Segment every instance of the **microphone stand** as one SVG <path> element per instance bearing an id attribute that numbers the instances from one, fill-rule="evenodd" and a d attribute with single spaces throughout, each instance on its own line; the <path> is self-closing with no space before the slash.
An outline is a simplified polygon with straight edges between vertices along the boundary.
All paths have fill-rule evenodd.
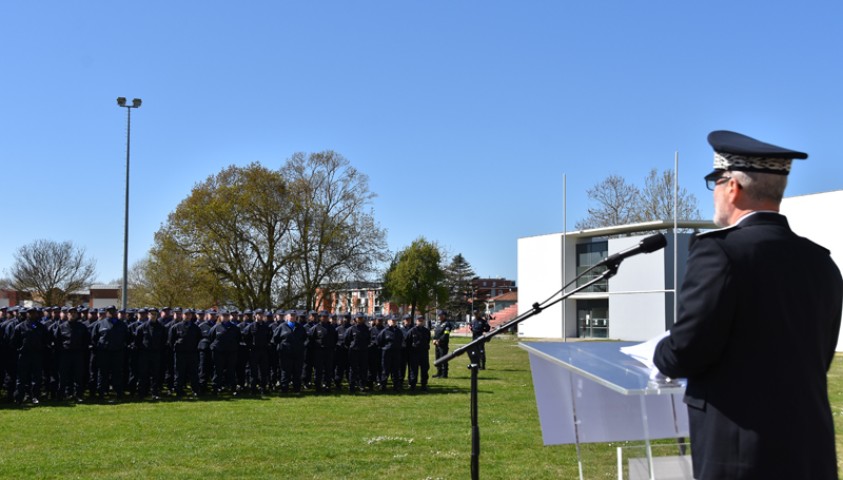
<path id="1" fill-rule="evenodd" d="M 542 311 L 595 284 L 608 279 L 615 275 L 623 258 L 607 258 L 578 275 L 561 289 L 542 303 L 537 302 L 532 305 L 532 309 L 501 325 L 494 330 L 483 334 L 469 343 L 436 360 L 433 364 L 437 366 L 468 352 L 470 360 L 468 367 L 471 373 L 470 388 L 471 444 L 471 480 L 479 480 L 480 435 L 478 421 L 478 375 L 479 365 L 477 361 L 480 346 L 495 336 L 542 312 Z M 600 266 L 605 266 L 606 270 L 592 280 L 566 293 L 554 301 L 547 303 L 553 298 L 588 273 Z"/>

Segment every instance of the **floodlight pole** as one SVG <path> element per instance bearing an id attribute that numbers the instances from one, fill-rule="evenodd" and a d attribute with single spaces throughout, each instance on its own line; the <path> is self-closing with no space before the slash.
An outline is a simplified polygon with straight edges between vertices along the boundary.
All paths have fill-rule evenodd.
<path id="1" fill-rule="evenodd" d="M 122 281 L 122 299 L 121 304 L 123 309 L 128 308 L 128 284 L 127 280 L 128 274 L 128 242 L 129 220 L 129 202 L 130 156 L 131 109 L 141 107 L 142 100 L 138 98 L 134 98 L 131 105 L 126 104 L 126 97 L 118 97 L 117 102 L 119 106 L 127 109 L 127 125 L 126 148 L 126 169 L 125 192 L 124 232 L 123 266 Z"/>

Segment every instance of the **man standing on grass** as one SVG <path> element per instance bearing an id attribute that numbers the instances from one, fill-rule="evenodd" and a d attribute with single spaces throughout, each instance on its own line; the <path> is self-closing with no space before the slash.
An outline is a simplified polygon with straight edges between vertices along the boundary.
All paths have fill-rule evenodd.
<path id="1" fill-rule="evenodd" d="M 685 279 L 679 292 L 679 316 L 669 335 L 657 345 L 653 363 L 669 378 L 688 378 L 685 399 L 688 408 L 694 476 L 698 479 L 838 479 L 834 428 L 827 390 L 827 373 L 835 353 L 843 305 L 843 279 L 827 250 L 792 232 L 785 217 L 778 213 L 793 159 L 805 159 L 807 154 L 767 144 L 734 132 L 716 131 L 707 138 L 715 151 L 714 171 L 705 178 L 714 196 L 714 223 L 723 228 L 697 235 L 690 247 Z"/>
<path id="2" fill-rule="evenodd" d="M 434 328 L 433 337 L 435 348 L 435 359 L 438 359 L 448 354 L 450 334 L 454 327 L 452 323 L 447 318 L 447 312 L 440 310 L 437 312 L 438 320 Z M 434 378 L 448 378 L 448 363 L 437 365 L 437 373 Z"/>
<path id="3" fill-rule="evenodd" d="M 419 376 L 421 381 L 421 390 L 426 392 L 429 373 L 429 353 L 431 336 L 430 331 L 425 324 L 425 319 L 423 315 L 416 316 L 416 324 L 408 333 L 408 338 L 404 341 L 409 347 L 409 370 L 408 379 L 411 392 L 415 389 Z"/>

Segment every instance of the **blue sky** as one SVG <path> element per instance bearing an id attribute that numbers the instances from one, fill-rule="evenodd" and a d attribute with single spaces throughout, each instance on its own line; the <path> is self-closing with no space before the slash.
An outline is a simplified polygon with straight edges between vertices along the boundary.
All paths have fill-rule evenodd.
<path id="1" fill-rule="evenodd" d="M 674 152 L 680 152 L 680 182 L 699 198 L 702 215 L 710 218 L 712 203 L 701 177 L 710 170 L 712 155 L 705 139 L 710 130 L 733 129 L 771 143 L 808 152 L 811 158 L 795 166 L 788 195 L 843 189 L 840 138 L 843 131 L 843 2 L 706 1 L 480 2 L 322 2 L 33 2 L 4 2 L 0 8 L 0 145 L 6 228 L 0 239 L 0 275 L 7 276 L 16 249 L 36 239 L 71 240 L 96 259 L 101 282 L 121 277 L 126 113 L 114 103 L 117 96 L 142 97 L 144 104 L 132 114 L 130 264 L 142 258 L 152 244 L 154 233 L 195 184 L 228 165 L 255 162 L 277 168 L 296 151 L 336 150 L 370 178 L 374 215 L 387 231 L 390 248 L 396 252 L 420 236 L 438 242 L 451 255 L 461 252 L 479 275 L 516 278 L 516 238 L 563 230 L 563 174 L 567 176 L 568 229 L 587 212 L 586 189 L 613 173 L 639 184 L 651 168 L 672 169 Z"/>

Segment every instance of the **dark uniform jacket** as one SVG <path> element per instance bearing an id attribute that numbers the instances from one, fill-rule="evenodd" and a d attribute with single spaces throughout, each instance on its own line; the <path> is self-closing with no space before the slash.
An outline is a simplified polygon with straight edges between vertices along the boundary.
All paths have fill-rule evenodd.
<path id="1" fill-rule="evenodd" d="M 256 321 L 251 323 L 250 323 L 244 333 L 244 340 L 249 348 L 262 350 L 268 348 L 272 337 L 272 329 L 269 323 L 260 321 Z"/>
<path id="2" fill-rule="evenodd" d="M 90 343 L 90 335 L 88 329 L 79 319 L 75 321 L 65 321 L 58 325 L 54 332 L 55 342 L 57 347 L 64 351 L 87 351 Z"/>
<path id="3" fill-rule="evenodd" d="M 46 348 L 48 340 L 48 333 L 46 327 L 38 321 L 32 321 L 28 319 L 17 324 L 12 331 L 11 340 L 11 348 L 21 354 L 41 353 Z"/>
<path id="4" fill-rule="evenodd" d="M 453 325 L 450 321 L 446 321 L 442 322 L 437 322 L 434 328 L 433 337 L 434 340 L 438 340 L 438 344 L 443 347 L 447 347 L 449 343 L 450 333 L 453 329 Z"/>
<path id="5" fill-rule="evenodd" d="M 387 327 L 380 331 L 377 338 L 377 345 L 383 350 L 393 350 L 397 351 L 400 349 L 403 342 L 403 335 L 400 329 L 396 326 L 390 326 L 392 327 Z"/>
<path id="6" fill-rule="evenodd" d="M 288 322 L 282 322 L 275 331 L 273 337 L 273 342 L 276 344 L 279 351 L 285 351 L 293 353 L 304 351 L 307 337 L 307 333 L 304 325 L 296 322 L 292 328 Z"/>
<path id="7" fill-rule="evenodd" d="M 739 225 L 698 235 L 690 248 L 685 279 L 679 292 L 679 316 L 669 335 L 657 345 L 654 361 L 661 372 L 672 378 L 688 378 L 685 401 L 688 406 L 694 474 L 697 479 L 757 478 L 818 479 L 837 478 L 834 428 L 827 393 L 826 373 L 834 356 L 840 326 L 843 297 L 843 280 L 828 251 L 791 231 L 784 216 L 761 211 L 744 218 Z"/>
<path id="8" fill-rule="evenodd" d="M 470 327 L 473 339 L 480 337 L 483 333 L 490 332 L 491 328 L 488 322 L 484 320 L 476 319 L 471 322 Z"/>
<path id="9" fill-rule="evenodd" d="M 217 352 L 233 352 L 237 351 L 240 343 L 241 332 L 239 326 L 231 322 L 219 322 L 210 331 L 208 339 L 210 343 L 210 350 Z"/>
<path id="10" fill-rule="evenodd" d="M 364 350 L 368 349 L 370 342 L 370 330 L 368 326 L 354 324 L 345 331 L 344 340 L 344 344 L 351 350 Z"/>
<path id="11" fill-rule="evenodd" d="M 312 327 L 309 332 L 309 337 L 310 345 L 319 349 L 325 349 L 329 348 L 333 350 L 336 347 L 338 335 L 335 327 L 331 324 L 324 324 L 320 322 Z"/>
<path id="12" fill-rule="evenodd" d="M 147 320 L 139 326 L 136 332 L 136 345 L 139 350 L 152 351 L 163 351 L 168 340 L 166 327 L 158 321 Z"/>
<path id="13" fill-rule="evenodd" d="M 95 349 L 105 351 L 117 351 L 124 350 L 130 341 L 128 326 L 120 319 L 113 317 L 111 318 L 105 318 L 98 321 L 93 325 L 91 332 L 92 343 Z"/>
<path id="14" fill-rule="evenodd" d="M 407 345 L 413 349 L 419 351 L 429 351 L 430 347 L 431 334 L 429 329 L 422 325 L 417 325 L 409 330 L 408 337 L 406 340 Z"/>
<path id="15" fill-rule="evenodd" d="M 171 325 L 168 336 L 168 343 L 174 352 L 183 353 L 194 353 L 198 352 L 198 345 L 201 339 L 201 332 L 197 324 L 193 321 L 179 321 Z"/>

